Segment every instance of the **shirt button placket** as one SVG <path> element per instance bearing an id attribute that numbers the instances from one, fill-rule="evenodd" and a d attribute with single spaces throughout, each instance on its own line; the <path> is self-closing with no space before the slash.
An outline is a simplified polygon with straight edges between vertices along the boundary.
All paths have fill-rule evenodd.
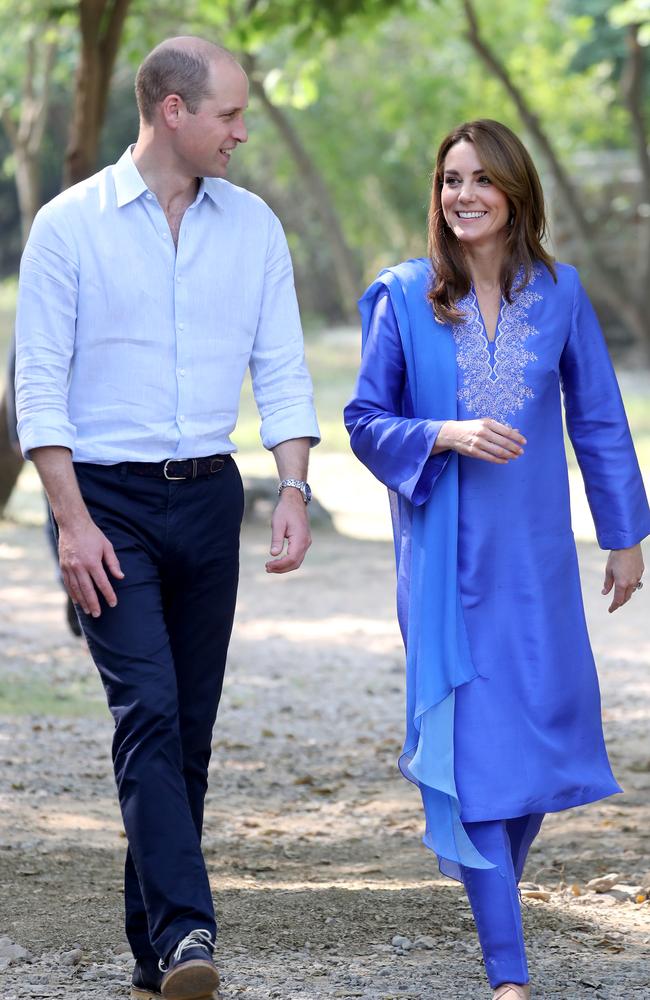
<path id="1" fill-rule="evenodd" d="M 175 304 L 177 320 L 177 370 L 176 368 L 178 387 L 178 406 L 181 411 L 185 406 L 183 381 L 186 375 L 186 369 L 183 363 L 185 352 L 185 339 L 183 335 L 185 330 L 185 322 L 178 319 L 178 311 L 183 308 L 184 300 L 184 289 L 181 274 L 175 274 Z M 185 424 L 186 420 L 186 414 L 181 412 L 178 417 L 179 424 Z"/>
<path id="2" fill-rule="evenodd" d="M 184 387 L 183 383 L 186 375 L 186 369 L 183 364 L 184 350 L 184 339 L 180 335 L 177 339 L 177 365 L 178 401 L 179 409 L 184 408 Z M 177 329 L 181 335 L 185 329 L 185 322 L 178 322 Z M 179 421 L 182 425 L 186 420 L 186 415 L 182 412 L 179 416 Z"/>

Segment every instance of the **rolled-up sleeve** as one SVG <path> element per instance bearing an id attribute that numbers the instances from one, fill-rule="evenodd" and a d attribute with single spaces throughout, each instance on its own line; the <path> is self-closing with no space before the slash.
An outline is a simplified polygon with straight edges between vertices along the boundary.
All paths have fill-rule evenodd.
<path id="1" fill-rule="evenodd" d="M 254 394 L 261 419 L 261 439 L 266 448 L 271 449 L 285 440 L 306 437 L 315 445 L 321 438 L 314 407 L 312 383 L 305 363 L 302 331 L 294 285 L 292 264 L 284 232 L 276 217 L 272 215 L 271 219 L 261 311 L 250 361 L 250 367 Z"/>
<path id="2" fill-rule="evenodd" d="M 43 446 L 62 446 L 74 451 L 76 431 L 68 413 L 68 388 L 71 362 L 74 346 L 77 312 L 79 267 L 71 240 L 67 240 L 59 223 L 46 209 L 37 215 L 21 261 L 16 322 L 16 405 L 18 434 L 23 455 L 29 459 L 32 449 Z"/>

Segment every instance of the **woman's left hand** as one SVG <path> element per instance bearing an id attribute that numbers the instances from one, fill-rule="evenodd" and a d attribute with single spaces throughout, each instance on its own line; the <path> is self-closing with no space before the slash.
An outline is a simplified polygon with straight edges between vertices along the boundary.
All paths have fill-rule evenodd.
<path id="1" fill-rule="evenodd" d="M 603 595 L 609 594 L 614 586 L 614 596 L 608 611 L 611 613 L 629 601 L 633 593 L 637 590 L 644 570 L 644 566 L 640 543 L 628 548 L 611 551 L 606 564 L 604 587 L 602 591 Z"/>

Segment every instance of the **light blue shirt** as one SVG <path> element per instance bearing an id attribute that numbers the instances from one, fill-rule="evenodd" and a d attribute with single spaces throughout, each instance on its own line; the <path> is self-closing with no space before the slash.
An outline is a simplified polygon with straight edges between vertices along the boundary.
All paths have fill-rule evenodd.
<path id="1" fill-rule="evenodd" d="M 268 448 L 295 437 L 319 438 L 287 243 L 279 220 L 259 197 L 222 179 L 203 178 L 195 200 L 183 216 L 176 250 L 164 212 L 138 171 L 128 148 L 118 162 L 56 197 L 38 212 L 21 263 L 17 318 L 16 390 L 19 439 L 25 457 L 38 446 L 57 445 L 71 449 L 74 461 L 104 464 L 198 457 L 237 450 L 229 437 L 236 424 L 242 381 L 249 365 L 260 417 L 262 442 Z"/>

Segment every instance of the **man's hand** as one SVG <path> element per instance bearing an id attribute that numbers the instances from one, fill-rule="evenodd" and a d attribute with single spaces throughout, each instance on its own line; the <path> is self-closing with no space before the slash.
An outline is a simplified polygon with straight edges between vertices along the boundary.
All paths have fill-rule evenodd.
<path id="1" fill-rule="evenodd" d="M 292 487 L 285 487 L 272 516 L 272 538 L 270 552 L 275 557 L 266 563 L 266 572 L 279 574 L 289 572 L 299 568 L 311 543 L 311 536 L 307 508 L 300 491 Z M 285 538 L 287 542 L 287 552 L 282 556 Z"/>
<path id="2" fill-rule="evenodd" d="M 629 548 L 611 551 L 606 564 L 604 585 L 602 591 L 603 596 L 609 594 L 614 586 L 614 597 L 608 609 L 610 614 L 628 602 L 635 591 L 644 571 L 644 565 L 640 543 Z"/>
<path id="3" fill-rule="evenodd" d="M 80 605 L 84 612 L 97 619 L 101 613 L 98 592 L 102 594 L 110 607 L 115 607 L 117 599 L 104 567 L 117 579 L 123 579 L 124 575 L 111 543 L 90 518 L 82 520 L 80 524 L 73 527 L 59 527 L 59 560 L 65 587 L 73 602 Z"/>
<path id="4" fill-rule="evenodd" d="M 508 426 L 490 418 L 482 418 L 476 420 L 446 421 L 441 427 L 431 454 L 436 454 L 448 449 L 452 449 L 465 456 L 479 459 L 497 464 L 505 464 L 523 454 L 523 447 L 527 442 L 517 429 Z"/>
<path id="5" fill-rule="evenodd" d="M 109 581 L 104 566 L 117 580 L 124 577 L 112 545 L 92 520 L 81 494 L 74 469 L 70 449 L 53 445 L 34 448 L 31 455 L 45 489 L 58 529 L 58 542 L 59 560 L 65 587 L 73 602 L 80 605 L 84 612 L 98 618 L 101 612 L 98 593 L 103 595 L 110 607 L 117 605 L 116 595 Z"/>

